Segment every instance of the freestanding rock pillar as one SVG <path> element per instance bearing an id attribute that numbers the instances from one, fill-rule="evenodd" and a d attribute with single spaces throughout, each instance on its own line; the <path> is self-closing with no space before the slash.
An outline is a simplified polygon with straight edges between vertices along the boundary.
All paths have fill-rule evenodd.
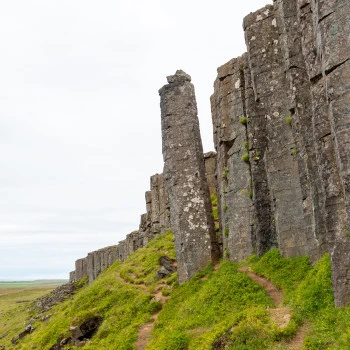
<path id="1" fill-rule="evenodd" d="M 198 271 L 219 258 L 219 250 L 216 239 L 208 187 L 205 176 L 205 167 L 197 113 L 197 108 L 194 89 L 190 76 L 180 70 L 175 75 L 167 77 L 168 84 L 159 90 L 161 101 L 162 134 L 164 166 L 164 174 L 169 197 L 171 226 L 174 234 L 177 258 L 179 283 L 187 281 Z"/>

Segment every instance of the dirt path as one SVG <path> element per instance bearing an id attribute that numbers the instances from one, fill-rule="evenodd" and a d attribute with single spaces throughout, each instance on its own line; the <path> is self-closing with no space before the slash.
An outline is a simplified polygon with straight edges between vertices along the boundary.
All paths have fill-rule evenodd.
<path id="1" fill-rule="evenodd" d="M 145 324 L 140 327 L 137 340 L 135 344 L 137 350 L 144 350 L 150 339 L 150 335 L 154 327 L 154 324 L 158 317 L 159 311 L 152 315 L 151 321 Z M 155 293 L 150 293 L 146 285 L 144 284 L 133 284 L 124 280 L 118 272 L 117 279 L 125 283 L 134 287 L 141 289 L 148 294 L 154 295 L 155 300 L 160 302 L 163 305 L 169 297 L 163 296 L 161 291 L 165 284 L 161 283 L 157 286 Z"/>
<path id="2" fill-rule="evenodd" d="M 285 328 L 289 324 L 291 317 L 291 312 L 289 307 L 280 307 L 284 296 L 281 290 L 277 289 L 271 282 L 264 278 L 251 271 L 250 267 L 246 266 L 239 267 L 239 271 L 246 273 L 249 277 L 264 288 L 274 302 L 276 308 L 269 309 L 270 315 L 273 322 L 281 329 Z M 282 342 L 281 346 L 284 346 L 280 349 L 289 350 L 298 350 L 302 348 L 303 342 L 308 329 L 308 325 L 304 324 L 299 329 L 293 338 L 288 342 Z"/>

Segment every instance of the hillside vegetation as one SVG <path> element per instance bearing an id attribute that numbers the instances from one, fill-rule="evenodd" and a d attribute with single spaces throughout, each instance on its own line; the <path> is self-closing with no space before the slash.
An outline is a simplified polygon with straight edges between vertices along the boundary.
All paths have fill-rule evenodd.
<path id="1" fill-rule="evenodd" d="M 114 349 L 126 350 L 135 349 L 141 326 L 148 323 L 154 326 L 146 345 L 147 350 L 214 349 L 295 349 L 302 347 L 291 347 L 296 336 L 303 329 L 303 349 L 349 349 L 350 339 L 350 308 L 335 309 L 333 305 L 329 255 L 324 256 L 313 268 L 307 257 L 284 259 L 277 250 L 272 250 L 260 259 L 254 256 L 240 265 L 249 265 L 251 270 L 272 281 L 285 295 L 283 303 L 289 306 L 292 316 L 287 326 L 282 328 L 272 321 L 269 310 L 274 307 L 274 303 L 266 291 L 243 272 L 238 271 L 239 265 L 224 260 L 219 266 L 209 266 L 186 283 L 178 286 L 176 273 L 162 280 L 156 280 L 156 272 L 160 267 L 158 261 L 163 255 L 174 259 L 175 253 L 172 234 L 169 232 L 154 239 L 146 247 L 135 252 L 122 264 L 118 262 L 105 271 L 91 284 L 80 289 L 73 298 L 62 303 L 50 310 L 51 318 L 43 322 L 39 320 L 34 323 L 35 331 L 18 342 L 14 349 L 48 349 L 70 335 L 70 330 L 95 316 L 101 321 L 99 328 L 83 348 L 88 349 Z M 71 344 L 66 345 L 66 349 L 79 349 Z"/>

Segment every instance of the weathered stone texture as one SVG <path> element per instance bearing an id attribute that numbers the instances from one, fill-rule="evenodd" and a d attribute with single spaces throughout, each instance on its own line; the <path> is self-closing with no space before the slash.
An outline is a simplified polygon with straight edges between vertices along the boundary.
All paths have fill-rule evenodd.
<path id="1" fill-rule="evenodd" d="M 89 283 L 92 283 L 93 280 L 97 278 L 98 275 L 112 264 L 117 260 L 119 251 L 118 246 L 112 246 L 103 248 L 93 252 L 89 253 L 87 257 L 87 274 L 89 279 Z"/>
<path id="2" fill-rule="evenodd" d="M 180 282 L 186 281 L 196 272 L 218 257 L 217 239 L 215 235 L 209 195 L 217 192 L 220 229 L 225 257 L 233 261 L 245 259 L 253 253 L 262 254 L 276 246 L 285 257 L 308 255 L 314 263 L 327 251 L 331 254 L 333 286 L 336 306 L 348 305 L 350 300 L 350 74 L 350 2 L 346 0 L 275 0 L 273 4 L 248 15 L 243 21 L 248 52 L 219 67 L 211 102 L 215 152 L 211 152 L 203 156 L 194 90 L 190 77 L 181 70 L 168 78 L 168 83 L 160 90 L 162 119 L 164 174 L 151 176 L 150 191 L 146 192 L 146 213 L 141 216 L 139 230 L 131 233 L 115 247 L 110 247 L 89 253 L 88 257 L 77 261 L 75 271 L 71 272 L 70 281 L 77 280 L 87 274 L 90 281 L 116 260 L 123 261 L 135 250 L 146 245 L 155 235 L 167 231 L 171 225 L 174 232 Z"/>
<path id="3" fill-rule="evenodd" d="M 162 135 L 163 144 L 164 174 L 169 197 L 171 225 L 174 235 L 177 258 L 179 282 L 182 283 L 192 277 L 198 270 L 202 269 L 214 260 L 218 259 L 219 251 L 214 230 L 214 225 L 208 187 L 205 176 L 205 168 L 194 89 L 190 76 L 181 71 L 177 71 L 175 75 L 168 77 L 168 84 L 159 90 L 161 99 Z"/>
<path id="4" fill-rule="evenodd" d="M 241 57 L 232 60 L 218 69 L 218 76 L 214 85 L 214 94 L 211 98 L 215 147 L 217 151 L 217 186 L 221 232 L 224 236 L 224 246 L 231 260 L 239 260 L 249 255 L 252 250 L 261 254 L 274 247 L 278 247 L 284 256 L 309 255 L 314 262 L 327 250 L 331 253 L 333 283 L 336 305 L 346 305 L 350 299 L 350 279 L 348 275 L 350 256 L 349 228 L 350 150 L 349 134 L 350 120 L 350 2 L 345 0 L 321 1 L 299 0 L 276 0 L 273 5 L 269 5 L 247 16 L 243 21 L 248 52 Z M 245 152 L 241 146 L 244 134 L 236 121 L 243 116 L 247 118 L 246 138 L 249 142 L 249 164 L 242 163 L 239 152 Z M 243 202 L 236 190 L 248 187 L 244 180 L 249 178 L 253 191 L 252 202 Z M 231 209 L 229 203 L 242 211 Z M 249 236 L 248 227 L 252 228 Z"/>
<path id="5" fill-rule="evenodd" d="M 216 153 L 214 152 L 209 152 L 204 154 L 204 158 L 206 177 L 210 195 L 212 195 L 216 193 L 216 188 L 217 184 L 216 177 Z"/>
<path id="6" fill-rule="evenodd" d="M 242 160 L 243 155 L 248 155 L 249 149 L 247 128 L 245 120 L 246 115 L 245 106 L 245 87 L 243 73 L 243 58 L 239 57 L 218 68 L 218 77 L 214 84 L 214 94 L 211 99 L 213 115 L 214 138 L 217 155 L 217 175 L 218 179 L 217 190 L 218 204 L 224 254 L 234 261 L 241 260 L 253 254 L 255 242 L 253 232 L 253 210 L 251 196 L 251 171 L 249 162 Z"/>
<path id="7" fill-rule="evenodd" d="M 76 260 L 75 265 L 75 277 L 76 281 L 78 281 L 82 278 L 87 275 L 87 259 L 85 258 L 80 259 Z"/>
<path id="8" fill-rule="evenodd" d="M 72 283 L 78 280 L 76 280 L 76 275 L 75 271 L 71 271 L 69 274 L 69 282 Z"/>
<path id="9" fill-rule="evenodd" d="M 308 237 L 313 235 L 309 230 L 310 224 L 304 214 L 302 189 L 299 177 L 299 165 L 297 159 L 298 150 L 288 120 L 291 116 L 289 105 L 289 83 L 285 74 L 284 59 L 282 54 L 277 17 L 277 12 L 272 6 L 268 6 L 246 17 L 244 23 L 247 44 L 249 56 L 249 64 L 255 96 L 255 104 L 247 103 L 247 113 L 253 124 L 256 119 L 265 119 L 265 134 L 256 133 L 252 140 L 252 150 L 260 137 L 267 138 L 266 148 L 261 156 L 264 157 L 270 198 L 270 205 L 276 232 L 277 244 L 282 254 L 288 257 L 308 254 Z M 253 158 L 253 162 L 260 162 L 259 156 Z M 257 241 L 258 243 L 260 234 L 257 230 Z"/>

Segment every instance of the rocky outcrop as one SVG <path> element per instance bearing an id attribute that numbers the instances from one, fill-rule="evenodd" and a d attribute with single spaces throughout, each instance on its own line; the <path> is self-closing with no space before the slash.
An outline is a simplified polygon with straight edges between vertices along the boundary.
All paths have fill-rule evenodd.
<path id="1" fill-rule="evenodd" d="M 88 268 L 87 270 L 88 264 L 86 257 L 81 259 L 78 259 L 75 263 L 75 275 L 74 277 L 77 281 L 81 279 L 88 274 Z"/>
<path id="2" fill-rule="evenodd" d="M 89 279 L 90 284 L 100 273 L 113 264 L 113 262 L 117 260 L 119 255 L 119 251 L 118 246 L 111 246 L 109 247 L 103 248 L 93 252 L 89 253 L 86 258 L 80 260 L 86 261 L 86 273 Z M 78 276 L 77 271 L 75 276 Z M 83 274 L 80 278 L 85 276 Z"/>
<path id="3" fill-rule="evenodd" d="M 75 262 L 75 270 L 70 272 L 70 282 L 78 281 L 86 275 L 89 279 L 90 284 L 99 274 L 118 260 L 122 262 L 132 253 L 136 250 L 147 245 L 147 243 L 157 235 L 164 233 L 171 229 L 168 193 L 166 188 L 163 174 L 156 174 L 150 177 L 150 190 L 145 193 L 146 213 L 141 215 L 139 229 L 126 235 L 125 240 L 120 241 L 118 245 L 107 247 L 88 253 L 87 257 L 79 259 Z M 215 192 L 216 185 L 215 170 L 215 152 L 210 152 L 204 155 L 204 162 L 207 173 L 208 183 L 211 193 Z"/>
<path id="4" fill-rule="evenodd" d="M 253 253 L 254 240 L 253 229 L 254 218 L 252 196 L 252 186 L 251 167 L 249 161 L 249 149 L 245 103 L 245 95 L 243 71 L 243 57 L 232 60 L 218 69 L 218 77 L 215 83 L 215 93 L 211 98 L 214 133 L 214 140 L 217 153 L 217 177 L 218 181 L 217 190 L 219 218 L 223 243 L 224 256 L 236 261 L 241 260 Z"/>
<path id="5" fill-rule="evenodd" d="M 254 252 L 260 255 L 276 246 L 285 257 L 308 255 L 314 261 L 327 251 L 331 252 L 333 284 L 336 306 L 348 304 L 350 297 L 350 277 L 347 272 L 350 267 L 349 210 L 349 140 L 350 64 L 349 60 L 350 38 L 349 22 L 350 6 L 348 1 L 340 0 L 335 2 L 299 0 L 277 0 L 272 4 L 244 18 L 244 28 L 248 52 L 241 57 L 232 60 L 218 69 L 218 75 L 211 100 L 214 130 L 214 141 L 217 152 L 218 200 L 221 230 L 227 255 L 233 261 L 244 259 Z"/>
<path id="6" fill-rule="evenodd" d="M 160 89 L 163 139 L 164 174 L 151 176 L 151 190 L 146 193 L 146 213 L 142 215 L 138 231 L 134 231 L 116 246 L 102 249 L 78 260 L 70 279 L 76 280 L 87 274 L 91 281 L 116 259 L 123 261 L 135 250 L 146 245 L 154 236 L 172 227 L 175 236 L 179 281 L 186 281 L 197 271 L 218 258 L 219 251 L 217 241 L 222 242 L 224 257 L 234 261 L 242 260 L 254 253 L 261 255 L 276 246 L 285 257 L 308 255 L 314 263 L 326 252 L 330 252 L 332 264 L 332 276 L 336 306 L 348 305 L 350 301 L 350 188 L 350 6 L 349 0 L 274 0 L 274 3 L 248 15 L 243 24 L 248 52 L 219 67 L 211 102 L 215 152 L 203 155 L 194 90 L 190 76 L 180 70 L 168 78 L 168 84 Z M 219 237 L 215 236 L 209 196 L 216 192 L 218 201 Z"/>
<path id="7" fill-rule="evenodd" d="M 34 303 L 32 307 L 33 309 L 37 310 L 42 313 L 46 312 L 52 309 L 52 307 L 59 303 L 64 301 L 72 296 L 77 290 L 83 286 L 83 284 L 80 285 L 70 282 L 57 287 L 52 291 L 46 295 L 37 299 Z"/>
<path id="8" fill-rule="evenodd" d="M 177 259 L 178 264 L 177 268 L 179 282 L 182 283 L 192 277 L 198 270 L 202 269 L 211 262 L 219 258 L 219 251 L 215 235 L 214 224 L 208 188 L 205 175 L 205 166 L 197 112 L 197 108 L 194 90 L 190 76 L 182 71 L 177 71 L 175 75 L 167 77 L 168 84 L 160 89 L 163 150 L 164 166 L 164 175 L 169 197 L 171 226 L 174 234 Z"/>

